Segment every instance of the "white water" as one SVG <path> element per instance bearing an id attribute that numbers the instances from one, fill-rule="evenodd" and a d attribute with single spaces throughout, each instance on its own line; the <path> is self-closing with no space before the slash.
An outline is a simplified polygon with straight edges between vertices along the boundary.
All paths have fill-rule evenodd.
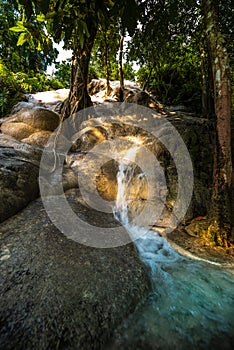
<path id="1" fill-rule="evenodd" d="M 115 349 L 196 349 L 234 349 L 234 276 L 232 271 L 201 261 L 194 260 L 179 254 L 159 233 L 135 226 L 130 223 L 128 216 L 128 209 L 129 201 L 128 190 L 133 173 L 132 163 L 138 148 L 134 147 L 126 152 L 124 159 L 119 165 L 118 180 L 118 194 L 114 211 L 115 217 L 123 224 L 136 245 L 140 258 L 148 267 L 152 282 L 152 291 L 144 301 L 138 306 L 136 310 L 122 325 L 116 332 L 114 341 L 110 348 Z"/>

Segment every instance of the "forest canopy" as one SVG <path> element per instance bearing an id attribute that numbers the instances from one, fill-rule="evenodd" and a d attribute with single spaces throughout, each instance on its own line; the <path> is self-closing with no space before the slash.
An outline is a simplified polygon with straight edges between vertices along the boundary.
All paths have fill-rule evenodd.
<path id="1" fill-rule="evenodd" d="M 56 62 L 57 50 L 53 48 L 53 41 L 58 43 L 63 40 L 64 48 L 75 50 L 76 46 L 84 47 L 86 39 L 90 38 L 91 31 L 88 27 L 95 29 L 95 34 L 90 55 L 89 68 L 90 78 L 107 78 L 116 81 L 119 77 L 118 57 L 120 32 L 123 28 L 125 42 L 123 54 L 124 58 L 123 73 L 124 79 L 136 80 L 145 89 L 151 93 L 159 100 L 168 105 L 184 104 L 190 111 L 199 113 L 214 114 L 211 101 L 213 93 L 210 79 L 211 69 L 208 62 L 209 54 L 202 22 L 201 3 L 190 1 L 113 1 L 42 1 L 16 0 L 12 1 L 0 0 L 0 55 L 2 71 L 1 75 L 4 76 L 4 69 L 11 72 L 12 79 L 17 81 L 17 89 L 26 92 L 33 92 L 64 87 L 69 88 L 70 82 L 71 61 Z M 230 1 L 218 3 L 219 24 L 227 45 L 231 66 L 233 62 L 233 19 Z M 4 110 L 3 101 L 7 99 L 13 88 L 9 82 L 5 82 L 2 100 L 2 110 Z M 55 75 L 51 80 L 46 75 L 47 66 L 56 63 Z M 202 93 L 206 90 L 206 104 L 202 98 Z M 136 72 L 132 68 L 133 63 L 139 68 Z M 233 83 L 233 69 L 231 73 Z"/>

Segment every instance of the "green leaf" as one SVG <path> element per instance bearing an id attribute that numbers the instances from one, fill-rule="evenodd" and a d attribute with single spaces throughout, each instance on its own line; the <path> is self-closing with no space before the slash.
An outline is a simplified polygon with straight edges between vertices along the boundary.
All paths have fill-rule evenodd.
<path id="1" fill-rule="evenodd" d="M 83 33 L 80 33 L 79 38 L 79 40 L 81 48 L 83 48 L 84 44 L 84 37 Z"/>
<path id="2" fill-rule="evenodd" d="M 39 14 L 36 18 L 38 22 L 44 22 L 45 20 L 45 15 L 41 13 L 42 14 Z"/>
<path id="3" fill-rule="evenodd" d="M 83 31 L 83 34 L 87 36 L 88 38 L 89 36 L 90 35 L 88 30 L 87 25 L 82 19 L 81 21 L 80 19 L 79 24 L 81 27 Z"/>
<path id="4" fill-rule="evenodd" d="M 19 25 L 17 26 L 16 26 L 9 28 L 10 31 L 17 32 L 26 32 L 26 28 L 24 26 L 20 25 Z"/>
<path id="5" fill-rule="evenodd" d="M 40 41 L 38 41 L 37 50 L 39 51 L 43 50 L 43 49 L 42 45 Z"/>
<path id="6" fill-rule="evenodd" d="M 26 42 L 27 42 L 29 38 L 28 33 L 21 33 L 18 39 L 17 46 L 21 46 L 22 45 Z"/>

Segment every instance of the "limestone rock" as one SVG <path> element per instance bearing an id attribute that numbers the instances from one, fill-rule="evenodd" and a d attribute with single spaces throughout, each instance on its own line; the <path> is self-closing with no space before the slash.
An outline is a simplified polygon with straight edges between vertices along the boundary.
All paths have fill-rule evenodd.
<path id="1" fill-rule="evenodd" d="M 29 110 L 21 110 L 11 117 L 7 118 L 7 119 L 2 125 L 2 126 L 6 123 L 24 123 L 34 128 L 34 129 L 50 131 L 54 131 L 58 126 L 60 121 L 60 119 L 59 115 L 51 111 L 41 107 L 36 107 Z"/>
<path id="2" fill-rule="evenodd" d="M 88 131 L 77 140 L 74 142 L 71 148 L 71 152 L 84 152 L 88 151 L 94 147 L 95 145 L 100 143 L 106 140 L 107 138 L 106 133 L 104 128 L 97 126 L 99 127 L 90 127 Z"/>
<path id="3" fill-rule="evenodd" d="M 25 147 L 25 150 L 22 144 L 20 145 L 11 140 L 5 140 L 5 144 L 0 146 L 0 222 L 1 222 L 16 213 L 27 205 L 31 201 L 37 197 L 39 193 L 38 184 L 39 160 L 41 152 L 35 150 L 35 152 L 31 151 Z M 14 147 L 20 147 L 16 150 Z M 13 147 L 10 146 L 12 142 Z"/>
<path id="4" fill-rule="evenodd" d="M 44 146 L 47 142 L 51 134 L 58 126 L 60 122 L 60 118 L 59 115 L 47 109 L 39 107 L 37 107 L 30 109 L 23 109 L 18 112 L 12 116 L 6 119 L 2 122 L 1 129 L 2 133 L 9 135 L 17 140 L 40 146 Z"/>
<path id="5" fill-rule="evenodd" d="M 90 96 L 91 94 L 91 96 L 96 94 L 106 89 L 106 85 L 105 82 L 99 79 L 92 79 L 90 83 L 88 85 L 88 92 Z"/>
<path id="6" fill-rule="evenodd" d="M 11 115 L 12 115 L 18 112 L 23 109 L 31 109 L 36 105 L 30 102 L 27 102 L 23 101 L 18 103 L 13 107 L 13 109 L 11 111 Z"/>
<path id="7" fill-rule="evenodd" d="M 213 126 L 212 122 L 200 118 L 184 116 L 178 117 L 166 117 L 177 130 L 183 139 L 189 151 L 193 165 L 194 179 L 194 186 L 192 199 L 183 222 L 187 222 L 195 217 L 207 215 L 209 213 L 211 201 L 212 181 L 213 133 Z M 87 128 L 87 132 L 83 137 L 81 150 L 92 153 L 92 149 L 98 143 L 103 142 L 101 138 L 96 138 L 91 137 L 97 124 L 106 132 L 102 132 L 107 140 L 124 139 L 130 139 L 136 137 L 140 143 L 146 145 L 150 152 L 155 155 L 164 170 L 166 182 L 168 187 L 164 211 L 165 213 L 172 212 L 174 206 L 177 200 L 178 192 L 178 176 L 175 164 L 167 149 L 148 133 L 137 126 L 125 124 L 123 116 L 116 118 L 116 122 L 110 124 L 106 118 L 90 119 L 84 122 L 81 127 Z M 109 201 L 116 199 L 116 167 L 106 164 L 102 166 L 101 172 L 97 170 L 97 176 L 96 183 L 100 196 Z M 144 193 L 147 189 L 142 181 L 140 189 L 140 197 L 135 189 L 134 190 L 135 195 L 141 199 L 141 203 L 136 202 L 136 208 L 144 205 L 145 197 Z M 169 133 L 167 138 L 172 150 L 176 151 L 177 142 L 173 139 Z M 161 217 L 157 223 L 168 222 L 165 217 Z M 136 187 L 133 180 L 133 188 L 138 188 L 139 184 L 136 180 Z M 148 184 L 150 194 L 152 185 Z M 93 189 L 89 188 L 91 198 Z M 158 199 L 148 198 L 153 201 Z M 83 170 L 85 174 L 85 162 L 84 166 Z M 163 134 L 168 131 L 162 130 Z M 92 133 L 88 133 L 89 128 Z M 163 118 L 160 114 L 158 117 Z"/>
<path id="8" fill-rule="evenodd" d="M 151 108 L 162 114 L 166 114 L 166 113 L 162 104 L 158 102 L 150 96 L 147 92 L 143 91 L 139 91 L 139 92 L 129 94 L 125 99 L 124 101 L 129 103 L 133 103 L 141 105 L 146 107 Z"/>
<path id="9" fill-rule="evenodd" d="M 36 132 L 35 132 L 28 137 L 21 140 L 21 141 L 29 144 L 33 144 L 39 146 L 44 147 L 47 143 L 52 133 L 53 132 L 47 131 L 38 131 Z"/>
<path id="10" fill-rule="evenodd" d="M 38 199 L 17 215 L 4 222 L 1 229 L 2 234 L 0 240 L 2 249 L 0 276 L 1 280 L 0 291 L 0 322 L 5 326 L 0 329 L 0 349 L 38 349 L 42 350 L 59 348 L 64 349 L 102 349 L 108 342 L 117 326 L 131 313 L 142 298 L 146 296 L 149 291 L 149 281 L 145 268 L 139 258 L 133 244 L 107 249 L 92 248 L 78 243 L 67 238 L 54 226 L 46 214 L 40 199 Z M 96 222 L 101 225 L 99 212 L 92 211 L 80 204 L 79 194 L 71 191 L 67 196 L 68 201 L 77 215 L 81 215 L 84 221 L 91 217 L 92 223 Z M 113 217 L 105 220 L 105 225 L 113 225 Z M 81 229 L 77 226 L 77 232 L 82 233 Z"/>
<path id="11" fill-rule="evenodd" d="M 2 124 L 1 129 L 2 133 L 9 135 L 20 141 L 27 138 L 31 135 L 37 131 L 37 129 L 36 129 L 30 125 L 27 124 L 22 122 L 15 122 L 7 121 Z"/>

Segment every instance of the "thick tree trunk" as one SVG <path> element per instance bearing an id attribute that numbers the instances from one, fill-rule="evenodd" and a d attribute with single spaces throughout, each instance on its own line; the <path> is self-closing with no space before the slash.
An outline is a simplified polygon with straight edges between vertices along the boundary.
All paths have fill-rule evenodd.
<path id="1" fill-rule="evenodd" d="M 208 230 L 210 235 L 216 243 L 224 246 L 228 245 L 231 239 L 232 223 L 232 175 L 231 140 L 231 84 L 227 50 L 226 50 L 224 37 L 219 30 L 217 16 L 214 0 L 203 0 L 204 21 L 208 47 L 211 60 L 214 86 L 215 109 L 216 121 L 216 135 L 214 157 L 213 184 L 212 209 L 211 215 L 212 217 L 212 222 Z"/>
<path id="2" fill-rule="evenodd" d="M 82 48 L 77 40 L 74 46 L 73 53 L 71 70 L 70 87 L 70 91 L 68 99 L 65 104 L 63 112 L 63 117 L 66 118 L 77 112 L 82 109 L 92 106 L 92 102 L 87 90 L 88 78 L 89 60 L 90 62 L 91 53 L 94 41 L 96 35 L 97 29 L 94 25 L 90 25 L 88 29 L 90 34 L 88 38 L 87 35 L 84 39 L 84 44 Z"/>
<path id="3" fill-rule="evenodd" d="M 119 44 L 119 54 L 118 67 L 119 71 L 120 89 L 120 102 L 123 102 L 124 86 L 124 81 L 122 65 L 123 53 L 124 34 L 124 29 L 121 29 Z"/>

